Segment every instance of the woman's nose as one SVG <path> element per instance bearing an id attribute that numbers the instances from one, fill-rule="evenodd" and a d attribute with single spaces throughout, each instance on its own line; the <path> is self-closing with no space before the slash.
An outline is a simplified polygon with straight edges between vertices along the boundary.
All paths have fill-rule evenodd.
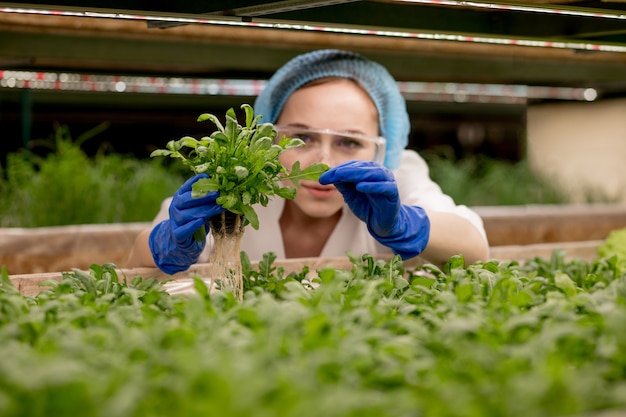
<path id="1" fill-rule="evenodd" d="M 331 167 L 335 166 L 335 162 L 333 157 L 333 153 L 331 147 L 328 143 L 325 143 L 321 146 L 320 146 L 318 158 L 318 162 L 324 163 L 330 167 Z"/>

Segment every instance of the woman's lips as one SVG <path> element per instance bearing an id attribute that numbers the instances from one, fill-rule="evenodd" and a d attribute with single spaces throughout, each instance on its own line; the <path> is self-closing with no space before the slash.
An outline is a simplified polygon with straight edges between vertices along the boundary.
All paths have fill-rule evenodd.
<path id="1" fill-rule="evenodd" d="M 332 197 L 336 191 L 336 188 L 331 186 L 310 185 L 306 184 L 301 184 L 301 187 L 305 189 L 313 196 L 319 199 L 326 199 Z"/>

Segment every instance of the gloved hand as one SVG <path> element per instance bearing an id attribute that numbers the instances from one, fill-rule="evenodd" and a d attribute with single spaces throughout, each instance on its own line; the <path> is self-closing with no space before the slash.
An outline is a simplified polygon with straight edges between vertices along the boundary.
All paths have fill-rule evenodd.
<path id="1" fill-rule="evenodd" d="M 158 268 L 169 274 L 187 270 L 191 264 L 196 263 L 206 243 L 206 239 L 200 242 L 194 240 L 194 233 L 204 225 L 206 233 L 209 229 L 209 218 L 226 210 L 215 202 L 220 193 L 212 192 L 200 198 L 191 197 L 192 184 L 201 178 L 208 178 L 207 174 L 198 174 L 185 182 L 174 195 L 169 208 L 169 219 L 161 222 L 153 229 L 149 237 L 149 246 L 155 262 Z"/>
<path id="2" fill-rule="evenodd" d="M 390 248 L 404 259 L 408 259 L 418 255 L 424 250 L 428 242 L 430 230 L 430 222 L 424 210 L 420 207 L 401 204 L 396 181 L 391 171 L 376 162 L 362 161 L 348 161 L 330 169 L 320 176 L 319 181 L 322 185 L 333 184 L 341 192 L 346 203 L 357 217 L 366 223 L 370 234 L 381 244 Z"/>

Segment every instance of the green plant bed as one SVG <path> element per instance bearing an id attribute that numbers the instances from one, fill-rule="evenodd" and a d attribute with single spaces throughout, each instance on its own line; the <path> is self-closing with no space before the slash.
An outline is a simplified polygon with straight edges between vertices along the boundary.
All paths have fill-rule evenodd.
<path id="1" fill-rule="evenodd" d="M 555 252 L 550 259 L 536 258 L 524 263 L 491 261 L 463 267 L 463 258 L 455 257 L 441 270 L 429 264 L 408 271 L 397 257 L 385 263 L 369 256 L 353 257 L 351 270 L 324 269 L 286 274 L 269 253 L 255 269 L 243 254 L 244 296 L 240 302 L 229 292 L 210 292 L 202 280 L 196 278 L 194 294 L 170 296 L 156 280 L 118 276 L 113 265 L 95 265 L 87 272 L 75 271 L 32 298 L 19 294 L 4 271 L 0 293 L 0 415 L 5 417 L 67 415 L 96 416 L 299 416 L 563 416 L 626 407 L 626 275 L 612 255 L 587 262 L 565 260 L 563 252 Z"/>

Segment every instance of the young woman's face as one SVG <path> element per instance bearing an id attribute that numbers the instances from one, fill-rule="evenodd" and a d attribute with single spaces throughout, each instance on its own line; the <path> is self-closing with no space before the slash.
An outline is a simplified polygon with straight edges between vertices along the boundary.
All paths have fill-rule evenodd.
<path id="1" fill-rule="evenodd" d="M 350 79 L 332 78 L 303 87 L 296 91 L 288 98 L 275 125 L 286 128 L 285 134 L 296 132 L 299 137 L 301 132 L 314 132 L 303 138 L 307 144 L 304 148 L 299 148 L 283 152 L 280 157 L 282 164 L 289 168 L 298 160 L 303 168 L 315 162 L 322 162 L 332 167 L 351 159 L 373 160 L 376 156 L 377 148 L 375 142 L 368 140 L 359 140 L 359 138 L 377 138 L 379 130 L 377 109 L 368 94 Z M 316 181 L 301 181 L 293 203 L 307 215 L 318 218 L 330 217 L 343 207 L 343 196 L 332 186 L 323 186 Z M 346 136 L 338 133 L 343 132 Z"/>

